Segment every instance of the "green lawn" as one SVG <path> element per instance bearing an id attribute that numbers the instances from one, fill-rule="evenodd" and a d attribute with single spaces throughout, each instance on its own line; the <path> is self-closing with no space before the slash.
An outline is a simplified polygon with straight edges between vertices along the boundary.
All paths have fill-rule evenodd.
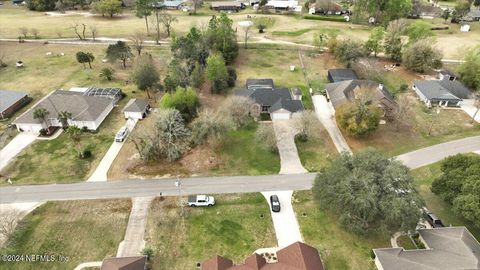
<path id="1" fill-rule="evenodd" d="M 72 269 L 77 265 L 83 262 L 94 261 L 102 261 L 105 257 L 115 256 L 119 244 L 123 239 L 131 206 L 129 200 L 91 200 L 87 201 L 48 202 L 36 209 L 24 218 L 17 229 L 14 236 L 5 248 L 0 249 L 0 254 L 37 254 L 41 255 L 45 254 L 68 257 L 68 262 L 42 262 L 0 263 L 0 269 L 7 270 L 62 269 Z"/>
<path id="2" fill-rule="evenodd" d="M 466 226 L 472 234 L 478 239 L 480 240 L 480 228 L 476 227 L 472 224 L 461 217 L 454 214 L 451 206 L 440 197 L 436 195 L 430 190 L 433 180 L 437 177 L 441 175 L 441 162 L 440 162 L 413 170 L 412 174 L 415 180 L 415 184 L 422 197 L 425 201 L 426 207 L 440 218 L 446 226 L 450 225 L 457 226 Z"/>
<path id="3" fill-rule="evenodd" d="M 174 270 L 195 269 L 197 262 L 201 262 L 215 255 L 221 255 L 240 263 L 257 249 L 265 247 L 276 246 L 276 239 L 267 202 L 260 193 L 215 196 L 218 205 L 209 208 L 186 208 L 186 216 L 183 222 L 179 215 L 179 210 L 177 206 L 177 201 L 173 198 L 167 198 L 163 201 L 155 200 L 152 204 L 147 225 L 146 246 L 154 248 L 155 252 L 152 263 L 152 269 L 165 269 Z"/>
<path id="4" fill-rule="evenodd" d="M 357 236 L 342 229 L 334 213 L 330 213 L 320 209 L 313 198 L 311 191 L 302 191 L 295 193 L 293 206 L 296 213 L 301 230 L 305 243 L 313 246 L 319 250 L 326 269 L 333 270 L 366 270 L 375 269 L 373 261 L 370 256 L 373 248 L 391 247 L 388 237 L 373 235 L 366 237 Z M 305 212 L 306 217 L 302 216 Z"/>
<path id="5" fill-rule="evenodd" d="M 411 249 L 417 249 L 417 248 L 413 242 L 408 235 L 403 235 L 398 238 L 397 239 L 397 243 L 399 247 L 403 247 L 403 248 L 408 250 Z"/>
<path id="6" fill-rule="evenodd" d="M 329 136 L 324 130 L 319 138 L 313 138 L 305 142 L 301 141 L 297 139 L 295 141 L 301 162 L 304 168 L 311 172 L 317 172 L 324 168 L 330 164 L 330 160 L 338 153 Z"/>
<path id="7" fill-rule="evenodd" d="M 257 128 L 257 124 L 253 123 L 249 127 L 228 132 L 215 151 L 219 154 L 221 160 L 223 160 L 222 164 L 212 170 L 212 173 L 217 175 L 250 175 L 273 174 L 277 174 L 280 169 L 280 159 L 278 153 L 274 153 L 262 147 L 261 143 L 257 142 L 255 139 L 255 132 Z"/>

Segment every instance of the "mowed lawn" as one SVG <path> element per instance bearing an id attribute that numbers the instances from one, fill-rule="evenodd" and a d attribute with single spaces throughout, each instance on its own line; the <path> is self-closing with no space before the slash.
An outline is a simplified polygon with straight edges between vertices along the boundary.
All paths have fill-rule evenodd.
<path id="1" fill-rule="evenodd" d="M 480 240 L 480 229 L 462 217 L 454 214 L 451 205 L 446 202 L 439 196 L 438 196 L 431 191 L 431 187 L 433 180 L 441 175 L 441 161 L 433 164 L 413 170 L 412 174 L 415 180 L 416 187 L 425 201 L 427 208 L 441 219 L 446 226 L 452 225 L 453 226 L 464 226 L 468 228 L 471 233 L 475 236 L 477 240 Z"/>
<path id="2" fill-rule="evenodd" d="M 16 263 L 2 262 L 0 266 L 1 270 L 29 270 L 44 269 L 55 270 L 74 269 L 79 263 L 93 261 L 100 261 L 107 257 L 115 256 L 119 244 L 123 239 L 131 206 L 130 200 L 91 200 L 83 201 L 48 202 L 27 215 L 21 222 L 10 242 L 4 248 L 0 249 L 0 254 L 26 254 L 51 255 L 69 257 L 67 262 L 24 262 Z"/>
<path id="3" fill-rule="evenodd" d="M 368 270 L 375 269 L 373 260 L 371 258 L 371 250 L 375 248 L 390 247 L 390 243 L 388 237 L 377 235 L 368 235 L 364 237 L 353 234 L 344 230 L 339 223 L 335 214 L 320 209 L 313 198 L 311 191 L 302 191 L 294 193 L 293 205 L 301 230 L 302 235 L 305 243 L 311 245 L 319 250 L 323 262 L 326 269 L 333 270 Z M 307 216 L 302 216 L 304 212 Z"/>
<path id="4" fill-rule="evenodd" d="M 301 141 L 297 139 L 295 141 L 300 159 L 303 166 L 306 169 L 310 172 L 317 172 L 329 165 L 332 158 L 334 158 L 338 153 L 327 132 L 323 130 L 319 138 L 313 138 L 306 141 Z"/>
<path id="5" fill-rule="evenodd" d="M 146 234 L 146 246 L 153 248 L 155 252 L 152 261 L 152 269 L 166 269 L 173 270 L 196 269 L 196 264 L 217 255 L 221 255 L 231 259 L 236 263 L 240 263 L 257 249 L 276 246 L 276 239 L 273 227 L 268 204 L 260 193 L 238 194 L 215 196 L 217 204 L 212 207 L 185 208 L 186 216 L 183 220 L 179 215 L 178 201 L 174 198 L 167 198 L 162 201 L 158 199 L 153 202 L 150 210 Z"/>

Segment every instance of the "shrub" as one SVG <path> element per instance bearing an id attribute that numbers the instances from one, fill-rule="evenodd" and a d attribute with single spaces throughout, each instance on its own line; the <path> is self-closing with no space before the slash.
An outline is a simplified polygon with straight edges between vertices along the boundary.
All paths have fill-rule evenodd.
<path id="1" fill-rule="evenodd" d="M 346 22 L 346 21 L 343 16 L 330 16 L 312 15 L 306 15 L 302 17 L 305 19 L 312 20 L 334 21 L 337 22 Z"/>
<path id="2" fill-rule="evenodd" d="M 228 66 L 230 67 L 227 67 L 228 76 L 227 83 L 228 87 L 234 87 L 236 82 L 237 76 L 237 74 L 235 68 Z"/>
<path id="3" fill-rule="evenodd" d="M 267 149 L 273 152 L 277 152 L 278 150 L 277 143 L 273 126 L 272 124 L 267 124 L 263 123 L 265 124 L 260 124 L 257 129 L 255 134 L 255 138 L 258 144 Z"/>
<path id="4" fill-rule="evenodd" d="M 111 81 L 113 78 L 115 71 L 114 69 L 107 67 L 101 70 L 99 75 L 100 77 L 105 79 L 109 81 Z"/>
<path id="5" fill-rule="evenodd" d="M 81 155 L 81 158 L 86 159 L 90 158 L 91 156 L 92 158 L 92 154 L 91 150 L 86 149 L 84 150 L 83 151 Z"/>
<path id="6" fill-rule="evenodd" d="M 41 130 L 40 128 L 39 134 L 42 136 L 46 136 L 48 133 L 47 129 L 43 128 Z"/>
<path id="7" fill-rule="evenodd" d="M 215 113 L 210 110 L 206 110 L 201 112 L 197 118 L 193 121 L 191 125 L 192 131 L 192 140 L 194 144 L 199 145 L 206 143 L 210 139 L 219 139 L 231 128 L 232 124 L 224 117 L 219 113 Z"/>
<path id="8" fill-rule="evenodd" d="M 167 93 L 161 98 L 160 104 L 162 108 L 172 108 L 178 110 L 182 115 L 186 122 L 190 122 L 197 114 L 197 110 L 200 105 L 200 100 L 199 102 L 198 96 L 195 90 L 191 88 L 187 88 L 177 87 L 176 91 L 172 93 Z"/>
<path id="9" fill-rule="evenodd" d="M 253 120 L 251 113 L 251 109 L 254 103 L 252 99 L 245 97 L 236 96 L 232 96 L 225 101 L 220 108 L 221 113 L 225 115 L 230 118 L 233 123 L 234 127 L 242 127 L 246 126 L 252 122 Z"/>

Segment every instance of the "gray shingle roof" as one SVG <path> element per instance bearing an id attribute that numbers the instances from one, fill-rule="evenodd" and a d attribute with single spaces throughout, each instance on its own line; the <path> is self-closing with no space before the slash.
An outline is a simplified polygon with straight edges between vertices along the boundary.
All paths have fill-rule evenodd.
<path id="1" fill-rule="evenodd" d="M 40 119 L 34 119 L 33 112 L 38 108 L 44 108 L 50 112 L 48 118 L 56 118 L 60 112 L 65 111 L 72 113 L 72 120 L 77 121 L 93 121 L 97 119 L 114 100 L 110 98 L 101 96 L 85 96 L 80 92 L 58 90 L 51 93 L 16 119 L 13 123 L 40 123 Z"/>
<path id="2" fill-rule="evenodd" d="M 274 88 L 274 83 L 272 79 L 247 79 L 246 83 L 246 87 L 247 89 L 258 88 Z"/>
<path id="3" fill-rule="evenodd" d="M 357 80 L 358 78 L 355 72 L 351 69 L 332 69 L 328 70 L 328 77 L 331 82 L 337 82 L 349 80 Z"/>
<path id="4" fill-rule="evenodd" d="M 27 96 L 27 94 L 22 92 L 13 91 L 5 90 L 0 90 L 0 113 L 4 112 L 6 110 L 12 106 L 14 104 L 26 96 Z"/>
<path id="5" fill-rule="evenodd" d="M 382 265 L 384 270 L 453 270 L 480 269 L 480 245 L 478 242 L 465 227 L 447 227 L 445 228 L 425 229 L 417 230 L 429 248 L 422 250 L 403 250 L 403 248 L 392 248 L 374 249 L 374 253 Z"/>
<path id="6" fill-rule="evenodd" d="M 130 99 L 126 105 L 123 110 L 123 112 L 145 112 L 146 109 L 148 105 L 148 101 L 143 99 Z"/>
<path id="7" fill-rule="evenodd" d="M 394 99 L 390 92 L 383 85 L 382 89 L 379 89 L 379 83 L 369 80 L 346 80 L 348 81 L 343 81 L 332 83 L 326 85 L 326 90 L 332 104 L 335 109 L 342 105 L 348 102 L 353 100 L 355 98 L 354 94 L 354 90 L 360 87 L 370 88 L 376 90 L 375 94 L 377 99 L 379 100 L 383 98 L 387 99 L 390 103 L 395 103 Z"/>
<path id="8" fill-rule="evenodd" d="M 459 81 L 451 81 L 447 79 L 443 80 L 437 80 L 415 81 L 413 83 L 417 88 L 427 99 L 435 101 L 461 101 L 462 99 L 466 99 L 471 98 L 472 93 Z"/>
<path id="9" fill-rule="evenodd" d="M 269 79 L 262 79 L 258 80 L 254 79 L 248 79 L 247 82 L 247 87 L 250 86 L 249 89 L 236 90 L 235 95 L 237 96 L 250 97 L 257 103 L 263 106 L 269 106 L 269 112 L 273 112 L 283 108 L 291 112 L 295 112 L 300 111 L 304 109 L 303 105 L 301 101 L 292 99 L 292 95 L 289 89 L 285 88 L 272 88 L 273 80 Z"/>

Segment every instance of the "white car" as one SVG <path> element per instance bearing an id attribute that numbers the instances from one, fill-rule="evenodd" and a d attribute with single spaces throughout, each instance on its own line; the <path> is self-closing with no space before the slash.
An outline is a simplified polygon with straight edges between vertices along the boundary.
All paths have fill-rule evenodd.
<path id="1" fill-rule="evenodd" d="M 201 206 L 211 206 L 215 205 L 215 200 L 213 196 L 201 195 L 192 195 L 188 196 L 188 205 L 192 207 Z"/>
<path id="2" fill-rule="evenodd" d="M 129 131 L 127 127 L 125 126 L 123 126 L 117 133 L 115 137 L 115 142 L 123 142 L 126 138 L 128 134 L 128 130 Z"/>

